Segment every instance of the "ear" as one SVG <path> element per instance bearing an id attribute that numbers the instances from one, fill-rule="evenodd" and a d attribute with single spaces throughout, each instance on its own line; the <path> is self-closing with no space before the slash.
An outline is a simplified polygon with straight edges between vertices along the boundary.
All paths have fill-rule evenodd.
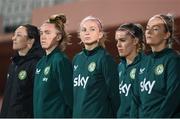
<path id="1" fill-rule="evenodd" d="M 133 45 L 137 45 L 139 43 L 139 39 L 138 38 L 134 38 L 133 43 Z"/>
<path id="2" fill-rule="evenodd" d="M 100 32 L 99 35 L 99 39 L 101 39 L 103 37 L 104 33 L 102 32 Z"/>
<path id="3" fill-rule="evenodd" d="M 167 32 L 164 37 L 164 39 L 168 39 L 170 36 L 171 35 L 170 32 Z"/>
<path id="4" fill-rule="evenodd" d="M 31 49 L 34 43 L 35 39 L 34 38 L 32 39 L 28 39 L 27 44 L 28 48 Z"/>
<path id="5" fill-rule="evenodd" d="M 56 39 L 58 42 L 62 39 L 62 35 L 61 34 L 57 34 Z"/>

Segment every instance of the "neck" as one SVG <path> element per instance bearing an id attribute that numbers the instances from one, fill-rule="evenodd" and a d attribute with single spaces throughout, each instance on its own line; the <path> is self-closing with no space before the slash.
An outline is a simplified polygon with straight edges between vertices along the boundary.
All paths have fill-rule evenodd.
<path id="1" fill-rule="evenodd" d="M 151 46 L 151 48 L 153 52 L 157 52 L 161 51 L 167 47 L 166 44 L 162 44 L 155 46 Z"/>
<path id="2" fill-rule="evenodd" d="M 132 53 L 126 57 L 126 60 L 128 65 L 132 63 L 133 62 L 135 58 L 138 54 L 136 50 L 132 51 L 134 52 L 130 52 Z"/>
<path id="3" fill-rule="evenodd" d="M 89 51 L 90 51 L 97 47 L 98 45 L 98 43 L 93 43 L 95 44 L 87 45 L 85 43 L 85 49 Z"/>
<path id="4" fill-rule="evenodd" d="M 18 51 L 18 54 L 21 56 L 25 56 L 28 52 L 30 49 L 28 47 L 22 50 Z"/>
<path id="5" fill-rule="evenodd" d="M 51 48 L 44 50 L 46 51 L 46 55 L 48 55 L 58 46 L 56 45 L 52 46 Z"/>

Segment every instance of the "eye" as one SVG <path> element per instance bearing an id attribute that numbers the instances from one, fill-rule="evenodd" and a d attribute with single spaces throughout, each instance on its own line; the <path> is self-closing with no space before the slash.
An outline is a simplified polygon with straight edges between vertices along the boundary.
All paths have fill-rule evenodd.
<path id="1" fill-rule="evenodd" d="M 16 35 L 17 37 L 21 37 L 21 35 L 19 34 Z"/>
<path id="2" fill-rule="evenodd" d="M 52 33 L 49 31 L 45 31 L 45 35 L 46 33 L 47 35 Z"/>
<path id="3" fill-rule="evenodd" d="M 119 42 L 125 42 L 127 40 L 124 38 L 120 38 L 116 40 Z"/>
<path id="4" fill-rule="evenodd" d="M 14 34 L 14 36 L 19 37 L 23 37 L 23 35 L 22 35 L 18 33 L 19 34 Z"/>
<path id="5" fill-rule="evenodd" d="M 86 32 L 87 31 L 86 28 L 81 28 L 80 32 L 81 31 L 82 32 Z"/>
<path id="6" fill-rule="evenodd" d="M 90 31 L 95 31 L 96 29 L 95 28 L 91 28 Z"/>
<path id="7" fill-rule="evenodd" d="M 125 42 L 127 41 L 123 38 L 118 40 L 122 41 L 120 42 Z"/>
<path id="8" fill-rule="evenodd" d="M 154 26 L 153 31 L 159 31 L 159 28 L 155 27 Z"/>
<path id="9" fill-rule="evenodd" d="M 149 31 L 151 29 L 148 27 L 147 26 L 146 31 Z"/>
<path id="10" fill-rule="evenodd" d="M 43 33 L 44 32 L 40 31 L 40 35 L 43 35 Z"/>

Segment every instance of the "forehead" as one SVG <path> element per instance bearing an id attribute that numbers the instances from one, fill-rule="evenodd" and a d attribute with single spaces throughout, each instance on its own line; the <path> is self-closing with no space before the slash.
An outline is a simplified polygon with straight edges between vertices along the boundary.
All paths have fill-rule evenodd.
<path id="1" fill-rule="evenodd" d="M 119 30 L 121 31 L 116 31 L 116 38 L 124 38 L 128 36 L 128 32 L 127 31 L 123 31 Z"/>
<path id="2" fill-rule="evenodd" d="M 81 22 L 81 27 L 89 27 L 93 26 L 94 27 L 98 27 L 97 21 L 93 20 L 89 19 L 91 20 L 87 20 L 82 23 Z"/>
<path id="3" fill-rule="evenodd" d="M 55 25 L 53 24 L 47 23 L 45 23 L 40 26 L 40 30 L 54 30 L 55 29 Z"/>
<path id="4" fill-rule="evenodd" d="M 164 25 L 164 23 L 162 19 L 157 17 L 153 17 L 149 20 L 147 25 L 150 26 L 159 26 Z"/>
<path id="5" fill-rule="evenodd" d="M 23 26 L 18 27 L 15 31 L 16 34 L 16 32 L 27 33 L 26 28 Z"/>

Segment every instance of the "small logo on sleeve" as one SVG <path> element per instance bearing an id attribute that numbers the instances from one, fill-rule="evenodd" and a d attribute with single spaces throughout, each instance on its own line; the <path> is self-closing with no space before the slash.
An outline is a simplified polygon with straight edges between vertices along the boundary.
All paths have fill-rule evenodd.
<path id="1" fill-rule="evenodd" d="M 27 76 L 27 72 L 25 70 L 21 70 L 18 75 L 18 77 L 20 80 L 24 80 Z"/>

